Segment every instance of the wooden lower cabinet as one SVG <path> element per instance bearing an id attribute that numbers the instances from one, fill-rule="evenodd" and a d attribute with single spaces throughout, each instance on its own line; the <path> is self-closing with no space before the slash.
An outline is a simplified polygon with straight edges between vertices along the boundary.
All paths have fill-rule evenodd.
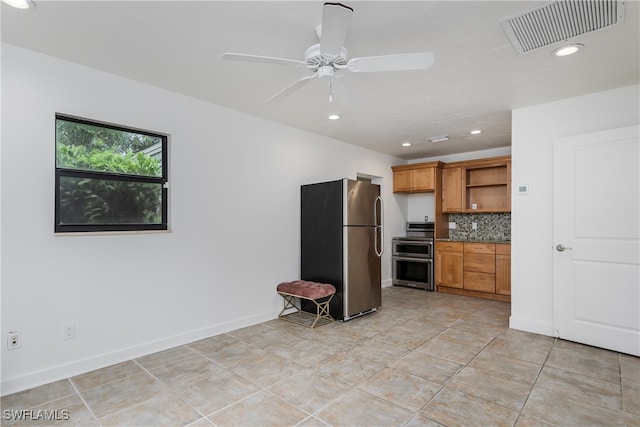
<path id="1" fill-rule="evenodd" d="M 469 242 L 436 242 L 435 265 L 437 291 L 491 299 L 510 302 L 510 244 L 504 244 Z"/>
<path id="2" fill-rule="evenodd" d="M 495 293 L 503 295 L 511 295 L 511 244 L 496 244 L 496 260 L 495 265 L 496 271 L 495 276 L 496 274 Z"/>
<path id="3" fill-rule="evenodd" d="M 453 288 L 463 288 L 463 256 L 462 252 L 458 252 L 436 251 L 436 268 L 435 272 L 436 278 L 436 284 Z"/>

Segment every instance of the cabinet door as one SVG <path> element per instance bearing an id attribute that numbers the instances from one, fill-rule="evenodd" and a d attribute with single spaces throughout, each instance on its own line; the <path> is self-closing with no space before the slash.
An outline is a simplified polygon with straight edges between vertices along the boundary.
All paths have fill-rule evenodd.
<path id="1" fill-rule="evenodd" d="M 412 186 L 412 170 L 404 170 L 398 171 L 393 173 L 393 192 L 407 192 L 411 190 Z"/>
<path id="2" fill-rule="evenodd" d="M 419 191 L 434 191 L 435 187 L 435 168 L 427 168 L 417 169 L 413 170 L 413 180 L 414 190 Z"/>
<path id="3" fill-rule="evenodd" d="M 499 294 L 507 295 L 511 295 L 511 256 L 509 255 L 499 254 L 501 255 L 496 255 L 496 287 L 495 292 Z"/>
<path id="4" fill-rule="evenodd" d="M 446 169 L 443 169 L 442 180 L 443 178 L 442 204 L 442 208 L 443 212 L 460 212 L 462 209 L 462 168 L 450 168 Z"/>
<path id="5" fill-rule="evenodd" d="M 463 284 L 463 254 L 460 252 L 436 252 L 436 279 L 437 285 L 445 286 L 455 288 L 462 288 Z"/>

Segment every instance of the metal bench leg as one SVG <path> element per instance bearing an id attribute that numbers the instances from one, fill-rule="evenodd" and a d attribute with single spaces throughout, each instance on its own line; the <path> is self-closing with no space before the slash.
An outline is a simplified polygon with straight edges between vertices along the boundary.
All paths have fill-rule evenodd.
<path id="1" fill-rule="evenodd" d="M 301 310 L 296 304 L 295 300 L 296 296 L 288 294 L 280 293 L 279 293 L 283 298 L 283 308 L 278 317 L 282 317 L 286 311 L 290 309 L 294 309 L 295 311 L 287 314 L 294 314 L 300 312 Z"/>
<path id="2" fill-rule="evenodd" d="M 310 300 L 315 303 L 317 308 L 316 313 L 316 318 L 314 322 L 311 327 L 313 329 L 319 320 L 323 319 L 327 319 L 332 322 L 334 321 L 333 317 L 329 313 L 329 304 L 334 295 L 332 295 L 325 301 L 320 303 L 315 300 Z"/>
<path id="3" fill-rule="evenodd" d="M 317 326 L 321 326 L 317 323 L 324 318 L 329 321 L 321 324 L 329 323 L 334 321 L 333 317 L 329 314 L 329 304 L 334 295 L 331 295 L 326 301 L 320 302 L 315 300 L 281 292 L 277 293 L 283 297 L 283 308 L 278 317 L 281 319 L 300 325 L 310 327 L 312 329 Z M 296 299 L 305 299 L 314 302 L 316 305 L 316 315 L 302 311 L 300 307 L 296 302 Z M 300 313 L 310 317 L 313 319 L 313 323 L 309 326 L 309 324 L 295 319 L 295 318 L 291 316 Z M 286 311 L 292 309 L 296 311 L 285 314 Z"/>

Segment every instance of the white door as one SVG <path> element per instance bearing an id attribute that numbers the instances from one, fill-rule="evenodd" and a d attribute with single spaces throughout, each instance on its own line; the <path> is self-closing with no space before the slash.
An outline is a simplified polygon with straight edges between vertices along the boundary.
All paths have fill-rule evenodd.
<path id="1" fill-rule="evenodd" d="M 553 254 L 554 326 L 560 338 L 640 356 L 640 178 L 639 125 L 599 132 L 561 138 L 554 141 L 553 164 Z"/>

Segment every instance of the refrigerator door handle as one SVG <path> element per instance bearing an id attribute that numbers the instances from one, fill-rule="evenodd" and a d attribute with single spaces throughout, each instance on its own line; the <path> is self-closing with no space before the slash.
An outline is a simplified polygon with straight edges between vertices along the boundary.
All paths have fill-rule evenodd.
<path id="1" fill-rule="evenodd" d="M 383 199 L 379 196 L 377 196 L 374 205 L 374 224 L 376 225 L 376 229 L 378 228 L 380 229 L 380 238 L 378 241 L 378 235 L 377 230 L 375 230 L 376 239 L 375 242 L 375 249 L 377 256 L 381 256 L 384 250 L 384 229 L 383 225 L 384 219 L 384 206 Z M 380 205 L 380 222 L 378 225 L 377 214 L 377 206 L 378 202 Z"/>

